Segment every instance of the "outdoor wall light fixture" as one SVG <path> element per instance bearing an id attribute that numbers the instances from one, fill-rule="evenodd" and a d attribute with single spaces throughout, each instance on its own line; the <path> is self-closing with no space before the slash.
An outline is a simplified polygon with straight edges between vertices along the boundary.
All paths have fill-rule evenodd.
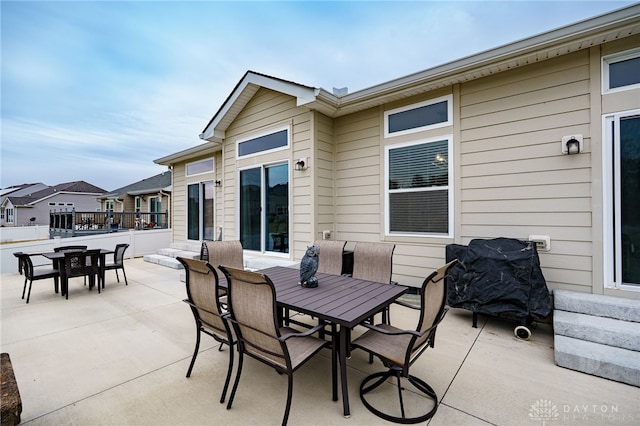
<path id="1" fill-rule="evenodd" d="M 583 137 L 581 134 L 566 136 L 562 137 L 562 144 L 561 148 L 563 154 L 571 155 L 572 154 L 577 154 L 584 151 L 583 144 Z"/>
<path id="2" fill-rule="evenodd" d="M 215 180 L 214 183 L 216 187 L 220 187 L 222 182 L 220 181 L 222 180 Z"/>
<path id="3" fill-rule="evenodd" d="M 301 158 L 295 162 L 294 169 L 298 171 L 301 171 L 306 170 L 307 167 L 306 162 L 306 158 Z"/>

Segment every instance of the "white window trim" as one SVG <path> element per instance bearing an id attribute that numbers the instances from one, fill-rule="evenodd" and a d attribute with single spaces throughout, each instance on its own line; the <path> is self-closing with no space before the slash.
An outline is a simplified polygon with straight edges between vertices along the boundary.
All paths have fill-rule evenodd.
<path id="1" fill-rule="evenodd" d="M 621 281 L 614 281 L 614 275 L 620 279 L 622 273 L 621 266 L 622 262 L 614 257 L 614 253 L 622 253 L 622 247 L 621 238 L 615 238 L 614 233 L 618 231 L 614 227 L 614 223 L 621 223 L 619 197 L 614 197 L 614 192 L 610 189 L 614 186 L 613 177 L 614 167 L 613 162 L 615 158 L 615 169 L 619 171 L 619 144 L 613 147 L 611 145 L 613 141 L 610 134 L 611 124 L 615 123 L 615 133 L 619 136 L 619 118 L 640 114 L 640 109 L 602 115 L 602 151 L 603 213 L 603 241 L 604 245 L 603 280 L 604 288 L 615 288 L 627 290 L 640 291 L 637 285 L 624 285 Z M 620 184 L 619 179 L 616 179 L 614 190 L 617 194 Z M 611 208 L 615 199 L 615 217 Z M 615 156 L 613 150 L 616 150 Z"/>
<path id="2" fill-rule="evenodd" d="M 446 135 L 385 146 L 384 161 L 384 179 L 385 203 L 384 207 L 385 223 L 385 236 L 390 237 L 407 237 L 430 238 L 445 238 L 450 239 L 454 237 L 454 169 L 452 161 L 453 155 L 453 134 L 446 134 Z M 389 209 L 390 205 L 389 194 L 389 151 L 392 149 L 433 142 L 447 140 L 448 158 L 448 184 L 447 188 L 448 194 L 448 234 L 430 233 L 403 233 L 390 231 L 390 218 Z M 435 190 L 442 190 L 445 188 L 439 187 Z"/>
<path id="3" fill-rule="evenodd" d="M 246 252 L 257 253 L 270 256 L 286 258 L 291 258 L 293 251 L 291 243 L 292 227 L 292 217 L 291 213 L 292 207 L 292 170 L 290 161 L 281 161 L 265 162 L 236 168 L 236 193 L 240 195 L 240 187 L 241 181 L 240 176 L 242 171 L 258 168 L 262 171 L 269 166 L 276 166 L 286 164 L 288 168 L 289 190 L 288 196 L 289 224 L 289 253 L 281 253 L 273 251 L 260 250 L 260 251 L 245 249 Z M 235 223 L 238 240 L 240 238 L 240 201 L 240 196 L 237 196 L 235 201 L 236 217 Z M 262 213 L 260 218 L 261 234 L 261 248 L 266 247 L 265 237 L 263 232 L 266 226 L 264 215 Z M 266 202 L 261 192 L 261 212 L 266 211 Z M 261 189 L 264 189 L 264 173 L 261 173 L 260 181 Z"/>
<path id="4" fill-rule="evenodd" d="M 185 165 L 185 177 L 190 177 L 203 175 L 208 174 L 215 173 L 215 160 L 212 156 L 208 158 L 202 159 L 196 161 L 190 162 Z M 188 173 L 189 165 L 196 164 L 207 161 L 210 161 L 208 160 L 212 161 L 212 170 L 198 173 L 190 174 Z"/>
<path id="5" fill-rule="evenodd" d="M 384 112 L 384 137 L 387 138 L 399 136 L 447 126 L 451 126 L 453 123 L 453 95 L 448 95 L 433 99 L 432 99 L 418 103 L 409 105 Z M 419 127 L 391 133 L 389 133 L 389 116 L 398 113 L 442 102 L 443 101 L 447 101 L 447 121 L 431 125 Z"/>
<path id="6" fill-rule="evenodd" d="M 290 149 L 291 143 L 291 126 L 288 124 L 280 126 L 267 129 L 269 130 L 264 130 L 236 140 L 235 146 L 236 150 L 236 158 L 239 159 L 249 158 L 266 154 Z M 265 136 L 283 131 L 283 130 L 287 130 L 287 142 L 285 146 L 267 150 L 249 154 L 240 156 L 239 152 L 239 145 L 242 143 Z"/>
<path id="7" fill-rule="evenodd" d="M 607 94 L 624 91 L 636 89 L 640 88 L 640 83 L 614 88 L 613 89 L 609 88 L 609 65 L 621 61 L 640 57 L 640 48 L 633 49 L 608 55 L 602 57 L 602 80 L 601 84 L 602 88 L 602 95 Z"/>

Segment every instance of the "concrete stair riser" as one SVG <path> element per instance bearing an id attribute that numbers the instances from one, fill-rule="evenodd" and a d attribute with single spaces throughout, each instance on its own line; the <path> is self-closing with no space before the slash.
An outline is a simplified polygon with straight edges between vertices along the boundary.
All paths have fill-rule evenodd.
<path id="1" fill-rule="evenodd" d="M 556 335 L 554 341 L 554 349 L 556 364 L 563 367 L 575 370 L 640 387 L 640 352 L 600 344 L 581 340 L 565 336 Z"/>
<path id="2" fill-rule="evenodd" d="M 563 311 L 555 311 L 554 316 L 554 331 L 556 334 L 607 345 L 636 351 L 640 351 L 640 325 L 637 323 L 608 318 Z"/>
<path id="3" fill-rule="evenodd" d="M 640 300 L 617 297 L 597 295 L 559 290 L 554 290 L 554 306 L 556 310 L 581 313 L 602 317 L 612 318 L 640 323 Z"/>

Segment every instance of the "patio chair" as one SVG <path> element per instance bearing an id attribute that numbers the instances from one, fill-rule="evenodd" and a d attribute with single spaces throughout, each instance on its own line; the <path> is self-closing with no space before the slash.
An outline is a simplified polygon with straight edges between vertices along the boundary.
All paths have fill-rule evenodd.
<path id="1" fill-rule="evenodd" d="M 225 276 L 222 271 L 218 269 L 218 265 L 228 266 L 239 269 L 244 269 L 243 248 L 240 240 L 228 240 L 226 241 L 203 241 L 201 251 L 201 260 L 207 260 L 211 265 L 215 265 L 214 268 L 219 277 Z M 226 290 L 220 288 L 218 294 L 222 299 L 223 307 L 226 307 Z"/>
<path id="2" fill-rule="evenodd" d="M 69 294 L 68 287 L 68 278 L 79 277 L 89 278 L 89 289 L 93 288 L 97 281 L 96 279 L 99 275 L 100 271 L 99 265 L 100 249 L 94 249 L 96 250 L 73 251 L 65 251 L 64 256 L 64 274 L 63 291 L 67 300 Z M 100 294 L 100 287 L 98 284 L 98 291 Z"/>
<path id="3" fill-rule="evenodd" d="M 384 283 L 391 284 L 392 270 L 392 260 L 395 244 L 391 244 L 367 242 L 357 242 L 354 249 L 353 277 L 359 279 Z M 389 306 L 382 311 L 383 323 L 390 324 Z M 373 323 L 373 317 L 370 322 Z"/>
<path id="4" fill-rule="evenodd" d="M 68 245 L 66 246 L 54 247 L 54 252 L 59 252 L 80 251 L 85 250 L 89 247 L 85 245 Z M 55 261 L 53 267 L 57 269 L 58 267 L 64 268 L 64 265 L 58 265 Z M 85 286 L 86 284 L 86 277 L 85 275 L 84 284 Z"/>
<path id="5" fill-rule="evenodd" d="M 238 386 L 242 371 L 243 359 L 245 354 L 275 369 L 278 373 L 288 375 L 288 388 L 286 405 L 282 425 L 287 424 L 293 392 L 293 373 L 321 349 L 328 346 L 330 342 L 310 335 L 320 330 L 323 326 L 317 326 L 302 333 L 288 327 L 280 327 L 278 321 L 278 311 L 274 284 L 266 275 L 229 267 L 220 266 L 227 279 L 229 295 L 230 319 L 234 327 L 238 341 L 239 361 L 233 388 L 226 409 L 231 408 Z M 332 376 L 335 380 L 337 375 L 335 351 L 332 347 Z"/>
<path id="6" fill-rule="evenodd" d="M 410 368 L 428 347 L 434 347 L 436 329 L 446 313 L 447 289 L 445 279 L 448 271 L 458 260 L 453 260 L 432 273 L 425 279 L 421 288 L 421 306 L 417 307 L 397 301 L 395 302 L 407 307 L 421 310 L 416 330 L 403 330 L 387 324 L 372 325 L 363 323 L 369 330 L 352 342 L 352 348 L 360 348 L 381 359 L 388 371 L 378 372 L 367 376 L 362 382 L 360 388 L 360 398 L 367 409 L 376 415 L 386 420 L 406 424 L 423 422 L 432 417 L 436 412 L 438 403 L 437 396 L 433 388 L 421 379 L 410 374 Z M 395 376 L 400 408 L 399 412 L 401 417 L 383 412 L 375 407 L 365 398 L 366 394 L 386 383 L 387 379 Z M 401 378 L 406 378 L 413 387 L 434 401 L 434 406 L 427 413 L 423 413 L 424 402 L 418 403 L 421 414 L 407 417 L 403 396 L 403 391 L 408 387 L 401 384 Z"/>
<path id="7" fill-rule="evenodd" d="M 218 293 L 218 276 L 213 266 L 209 262 L 179 257 L 176 259 L 183 265 L 186 275 L 186 284 L 187 298 L 183 301 L 189 304 L 194 317 L 196 328 L 196 343 L 190 364 L 186 374 L 187 379 L 191 375 L 199 350 L 201 334 L 205 333 L 221 344 L 220 349 L 223 343 L 230 346 L 228 369 L 220 400 L 221 404 L 225 400 L 231 376 L 234 360 L 234 349 L 235 339 L 229 324 L 226 319 L 228 313 L 223 310 L 219 298 L 213 296 Z"/>
<path id="8" fill-rule="evenodd" d="M 115 270 L 116 274 L 117 282 L 119 282 L 118 269 L 121 269 L 125 280 L 125 285 L 128 285 L 128 283 L 124 266 L 124 254 L 126 250 L 129 246 L 129 244 L 124 243 L 122 244 L 117 244 L 115 248 L 114 253 L 113 262 L 107 263 L 105 264 L 104 269 L 105 271 L 110 270 Z M 104 281 L 102 284 L 104 288 Z"/>
<path id="9" fill-rule="evenodd" d="M 343 257 L 343 251 L 347 241 L 325 240 L 316 240 L 313 245 L 320 247 L 317 272 L 337 275 L 341 275 L 342 271 Z"/>
<path id="10" fill-rule="evenodd" d="M 27 295 L 26 303 L 29 304 L 31 289 L 33 281 L 53 278 L 54 282 L 54 289 L 55 293 L 58 293 L 60 271 L 51 267 L 34 267 L 30 254 L 24 253 L 17 254 L 25 278 L 22 295 L 22 299 L 24 299 L 27 282 L 29 282 L 29 289 Z"/>

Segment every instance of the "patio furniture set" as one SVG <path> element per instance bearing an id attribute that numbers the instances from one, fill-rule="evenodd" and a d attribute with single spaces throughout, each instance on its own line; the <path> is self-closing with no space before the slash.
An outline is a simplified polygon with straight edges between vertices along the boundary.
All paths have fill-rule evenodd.
<path id="1" fill-rule="evenodd" d="M 105 288 L 105 272 L 109 270 L 115 270 L 117 281 L 119 282 L 118 270 L 121 268 L 126 286 L 128 284 L 124 267 L 124 254 L 129 244 L 117 244 L 114 250 L 102 249 L 88 249 L 87 246 L 75 245 L 56 247 L 53 252 L 35 253 L 14 253 L 19 262 L 19 272 L 24 274 L 25 278 L 22 296 L 23 300 L 27 294 L 26 303 L 29 303 L 32 285 L 34 281 L 49 279 L 53 279 L 55 293 L 59 293 L 67 299 L 69 295 L 68 287 L 70 278 L 83 277 L 85 286 L 89 280 L 89 290 L 93 289 L 97 283 L 98 292 Z M 42 257 L 51 260 L 51 264 L 34 266 L 33 257 Z M 106 257 L 113 253 L 113 260 L 108 262 Z"/>
<path id="2" fill-rule="evenodd" d="M 244 357 L 248 356 L 267 365 L 288 378 L 287 399 L 282 424 L 288 422 L 293 392 L 293 373 L 315 355 L 326 349 L 330 351 L 332 399 L 338 401 L 338 373 L 340 377 L 343 411 L 344 417 L 350 417 L 347 377 L 347 361 L 353 349 L 361 349 L 370 354 L 370 362 L 377 356 L 387 369 L 366 377 L 360 385 L 360 397 L 366 408 L 381 418 L 398 423 L 413 423 L 424 422 L 435 414 L 438 402 L 436 393 L 425 381 L 410 374 L 410 367 L 428 347 L 433 347 L 436 329 L 446 312 L 446 287 L 444 279 L 455 260 L 443 266 L 426 277 L 420 290 L 420 306 L 409 305 L 396 300 L 409 289 L 391 282 L 393 244 L 357 243 L 353 251 L 353 274 L 342 274 L 345 241 L 317 241 L 320 251 L 317 276 L 318 288 L 301 287 L 299 270 L 285 267 L 272 267 L 257 271 L 244 271 L 242 246 L 239 241 L 203 242 L 201 260 L 178 258 L 186 270 L 187 303 L 191 307 L 197 330 L 194 352 L 186 376 L 190 378 L 199 350 L 201 332 L 209 335 L 222 345 L 230 346 L 228 368 L 220 399 L 223 404 L 227 398 L 237 350 L 238 361 L 235 377 L 227 403 L 227 409 L 231 409 L 241 376 Z M 367 399 L 367 394 L 387 382 L 387 378 L 395 378 L 397 388 L 392 392 L 398 396 L 398 412 L 386 412 Z M 416 329 L 405 330 L 391 326 L 388 307 L 395 302 L 421 311 Z M 433 401 L 425 413 L 406 413 L 401 379 L 406 379 L 415 390 Z M 295 320 L 291 312 L 302 313 L 314 318 L 313 325 Z M 351 332 L 357 326 L 367 327 L 367 332 L 352 340 Z M 382 323 L 375 325 L 373 318 L 382 312 Z M 301 331 L 290 324 L 305 326 Z"/>

